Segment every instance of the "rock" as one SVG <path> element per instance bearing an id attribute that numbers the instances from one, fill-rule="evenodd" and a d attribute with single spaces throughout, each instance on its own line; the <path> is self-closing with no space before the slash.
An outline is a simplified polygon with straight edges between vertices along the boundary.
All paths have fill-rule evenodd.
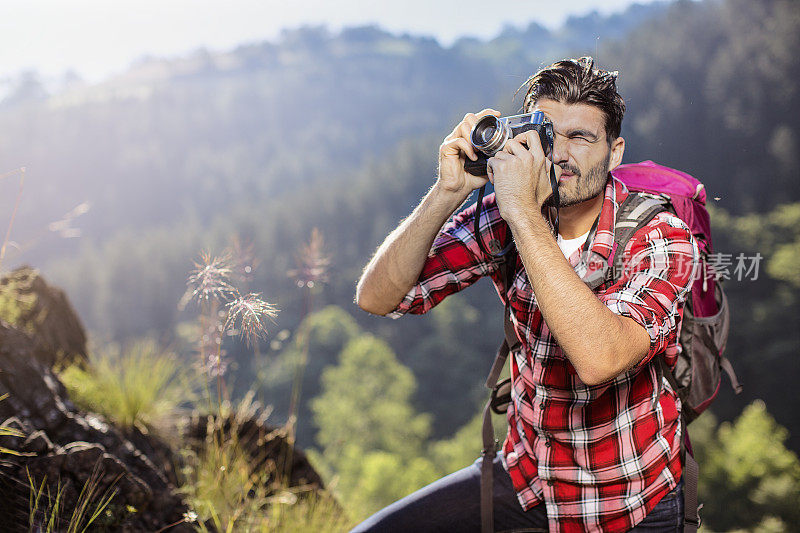
<path id="1" fill-rule="evenodd" d="M 44 358 L 42 362 L 51 367 L 61 367 L 76 363 L 83 364 L 87 361 L 86 334 L 78 316 L 62 290 L 48 285 L 35 269 L 25 266 L 16 269 L 0 278 L 0 319 L 31 335 L 39 346 L 36 356 Z"/>
<path id="2" fill-rule="evenodd" d="M 98 494 L 116 490 L 113 502 L 115 509 L 131 509 L 136 511 L 121 513 L 121 521 L 112 525 L 142 530 L 155 530 L 181 520 L 188 507 L 176 490 L 163 468 L 159 467 L 162 457 L 151 458 L 131 442 L 125 434 L 111 425 L 92 423 L 92 416 L 79 412 L 68 398 L 65 390 L 51 366 L 59 358 L 40 354 L 47 346 L 36 342 L 24 332 L 0 322 L 0 395 L 9 394 L 0 404 L 0 420 L 6 420 L 5 425 L 20 430 L 25 437 L 0 437 L 0 445 L 17 450 L 21 455 L 8 455 L 3 458 L 5 465 L 1 474 L 14 497 L 0 499 L 0 530 L 11 531 L 28 527 L 27 516 L 23 522 L 4 523 L 27 514 L 29 507 L 29 475 L 37 485 L 45 481 L 52 495 L 62 489 L 62 516 L 69 516 L 83 488 L 91 478 L 96 480 Z"/>
<path id="3" fill-rule="evenodd" d="M 163 446 L 156 441 L 137 447 L 123 432 L 111 425 L 98 422 L 97 415 L 83 413 L 73 406 L 53 367 L 86 360 L 86 336 L 78 317 L 62 292 L 49 286 L 32 269 L 18 269 L 0 280 L 0 306 L 3 316 L 14 318 L 15 325 L 0 320 L 0 397 L 7 395 L 0 403 L 0 424 L 21 431 L 22 437 L 0 436 L 0 446 L 17 451 L 17 455 L 3 454 L 0 458 L 0 486 L 4 489 L 0 502 L 0 531 L 28 530 L 30 479 L 38 486 L 44 481 L 52 496 L 62 490 L 61 516 L 70 516 L 81 491 L 90 479 L 95 479 L 98 495 L 108 490 L 116 491 L 112 504 L 114 509 L 124 511 L 111 518 L 113 529 L 152 531 L 177 522 L 188 532 L 193 530 L 189 524 L 180 524 L 184 514 L 190 510 L 175 488 L 174 472 L 164 467 Z"/>

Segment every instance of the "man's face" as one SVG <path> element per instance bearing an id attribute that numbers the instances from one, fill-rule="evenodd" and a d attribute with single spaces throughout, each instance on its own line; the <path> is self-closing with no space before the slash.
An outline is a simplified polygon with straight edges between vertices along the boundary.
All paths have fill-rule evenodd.
<path id="1" fill-rule="evenodd" d="M 541 110 L 553 123 L 555 135 L 552 157 L 553 162 L 562 169 L 559 180 L 560 207 L 571 206 L 593 198 L 603 192 L 609 170 L 617 166 L 621 160 L 624 142 L 620 137 L 609 145 L 605 129 L 605 115 L 599 108 L 586 104 L 566 104 L 555 100 L 543 98 L 538 100 L 531 111 Z"/>

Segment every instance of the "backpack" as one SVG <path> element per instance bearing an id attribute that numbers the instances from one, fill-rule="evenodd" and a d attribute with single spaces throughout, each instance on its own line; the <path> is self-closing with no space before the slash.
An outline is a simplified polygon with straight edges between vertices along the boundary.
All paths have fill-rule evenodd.
<path id="1" fill-rule="evenodd" d="M 604 282 L 612 282 L 621 276 L 624 259 L 622 252 L 632 236 L 665 209 L 677 216 L 688 226 L 700 249 L 700 271 L 694 281 L 684 306 L 683 320 L 678 340 L 681 348 L 674 370 L 668 367 L 663 357 L 656 357 L 657 373 L 665 377 L 682 401 L 682 432 L 681 451 L 684 467 L 684 531 L 695 532 L 699 526 L 697 487 L 699 468 L 693 458 L 686 426 L 707 408 L 719 392 L 722 371 L 727 374 L 736 393 L 741 392 L 741 387 L 728 359 L 723 356 L 729 330 L 729 315 L 727 299 L 720 283 L 716 281 L 714 272 L 708 268 L 708 256 L 713 251 L 709 215 L 705 207 L 706 195 L 703 184 L 688 174 L 650 161 L 621 165 L 612 172 L 631 192 L 618 208 L 615 223 L 615 237 L 608 263 L 588 284 L 593 290 Z M 510 380 L 497 381 L 509 352 L 520 345 L 509 319 L 509 308 L 505 306 L 505 338 L 498 352 L 486 383 L 492 394 L 484 410 L 481 492 L 482 531 L 493 531 L 491 463 L 497 451 L 489 412 L 504 413 L 510 400 Z M 514 261 L 506 260 L 500 267 L 505 280 L 512 280 Z"/>
<path id="2" fill-rule="evenodd" d="M 612 265 L 609 280 L 618 279 L 622 253 L 614 257 L 616 250 L 622 251 L 632 235 L 647 224 L 658 212 L 666 210 L 677 216 L 688 226 L 700 249 L 700 272 L 694 281 L 684 306 L 683 321 L 678 341 L 682 349 L 672 372 L 662 358 L 658 358 L 661 369 L 682 402 L 682 416 L 687 425 L 706 410 L 719 392 L 722 372 L 726 373 L 736 393 L 741 392 L 741 387 L 730 362 L 723 354 L 729 331 L 729 311 L 726 296 L 712 269 L 708 269 L 708 257 L 713 251 L 709 214 L 705 207 L 706 193 L 703 184 L 688 174 L 650 161 L 640 163 L 621 165 L 611 173 L 626 185 L 631 193 L 619 207 L 615 224 L 615 240 L 609 261 Z"/>

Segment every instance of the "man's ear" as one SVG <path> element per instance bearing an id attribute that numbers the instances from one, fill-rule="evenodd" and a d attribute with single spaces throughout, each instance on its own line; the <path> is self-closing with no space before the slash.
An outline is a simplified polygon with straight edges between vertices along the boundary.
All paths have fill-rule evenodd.
<path id="1" fill-rule="evenodd" d="M 609 161 L 609 171 L 612 170 L 621 164 L 623 157 L 625 146 L 625 141 L 623 137 L 618 137 L 612 142 L 610 150 L 611 150 Z"/>

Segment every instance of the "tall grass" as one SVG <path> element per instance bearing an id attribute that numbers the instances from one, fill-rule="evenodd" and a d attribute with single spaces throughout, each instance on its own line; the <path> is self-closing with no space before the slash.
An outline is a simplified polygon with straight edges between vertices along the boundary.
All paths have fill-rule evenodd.
<path id="1" fill-rule="evenodd" d="M 73 401 L 81 408 L 99 413 L 122 428 L 129 429 L 135 427 L 145 433 L 154 428 L 166 427 L 181 405 L 194 400 L 195 396 L 192 380 L 179 364 L 174 354 L 159 347 L 155 341 L 147 339 L 134 342 L 123 350 L 117 345 L 112 345 L 103 350 L 92 360 L 89 369 L 82 369 L 73 365 L 64 370 L 60 376 Z"/>
<path id="2" fill-rule="evenodd" d="M 327 493 L 312 494 L 304 487 L 287 488 L 281 484 L 280 465 L 254 457 L 236 437 L 238 432 L 235 422 L 227 436 L 222 438 L 220 433 L 210 429 L 206 441 L 199 451 L 187 452 L 182 475 L 182 491 L 189 505 L 198 516 L 198 526 L 201 531 L 209 531 L 205 524 L 210 522 L 214 529 L 221 532 L 267 532 L 322 531 L 329 532 L 348 531 L 352 525 L 344 512 Z M 258 463 L 267 466 L 257 472 L 252 467 Z"/>
<path id="3" fill-rule="evenodd" d="M 266 338 L 268 322 L 273 321 L 279 311 L 274 305 L 261 298 L 261 293 L 243 293 L 231 283 L 234 270 L 252 273 L 252 267 L 241 263 L 249 260 L 241 256 L 236 262 L 233 257 L 234 251 L 228 250 L 218 257 L 207 251 L 202 252 L 199 260 L 194 263 L 195 269 L 190 272 L 187 281 L 187 289 L 179 304 L 179 309 L 184 309 L 191 303 L 200 304 L 199 317 L 201 332 L 198 342 L 201 369 L 203 369 L 206 398 L 211 409 L 209 378 L 215 377 L 217 388 L 217 408 L 221 415 L 223 402 L 230 399 L 227 394 L 223 377 L 228 366 L 222 344 L 225 337 L 238 336 L 246 340 L 248 346 L 255 347 L 261 339 Z"/>
<path id="4" fill-rule="evenodd" d="M 252 473 L 250 456 L 240 445 L 237 438 L 233 435 L 225 440 L 211 435 L 200 451 L 188 454 L 183 471 L 184 481 L 181 488 L 191 508 L 197 513 L 201 523 L 210 520 L 218 531 L 237 531 L 250 529 L 263 513 L 268 501 L 267 472 Z"/>

